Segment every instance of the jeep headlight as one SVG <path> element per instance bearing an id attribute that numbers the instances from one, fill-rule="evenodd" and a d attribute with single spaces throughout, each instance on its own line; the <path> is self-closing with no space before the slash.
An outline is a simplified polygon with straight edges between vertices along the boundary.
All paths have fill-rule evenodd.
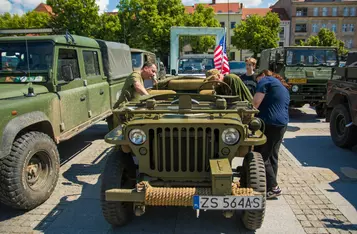
<path id="1" fill-rule="evenodd" d="M 129 139 L 132 143 L 136 145 L 140 145 L 144 143 L 146 140 L 146 136 L 145 132 L 139 129 L 134 129 L 129 132 Z"/>
<path id="2" fill-rule="evenodd" d="M 239 131 L 233 128 L 229 128 L 225 130 L 224 130 L 222 134 L 222 139 L 224 143 L 228 145 L 232 145 L 237 143 L 240 137 Z"/>
<path id="3" fill-rule="evenodd" d="M 300 89 L 299 88 L 297 85 L 293 85 L 291 89 L 292 89 L 292 92 L 296 92 Z"/>

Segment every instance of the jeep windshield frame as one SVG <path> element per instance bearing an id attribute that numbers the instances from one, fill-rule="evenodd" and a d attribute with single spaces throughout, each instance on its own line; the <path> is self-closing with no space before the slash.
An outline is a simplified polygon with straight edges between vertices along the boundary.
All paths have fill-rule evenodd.
<path id="1" fill-rule="evenodd" d="M 334 67 L 338 66 L 338 57 L 337 50 L 332 48 L 333 49 L 321 48 L 307 48 L 301 47 L 303 48 L 286 48 L 285 55 L 284 64 L 289 67 L 317 67 L 321 66 L 328 67 Z"/>
<path id="2" fill-rule="evenodd" d="M 20 40 L 22 41 L 0 42 L 0 83 L 26 83 L 30 82 L 37 83 L 46 83 L 49 79 L 49 75 L 50 71 L 53 67 L 54 55 L 54 42 L 45 40 L 47 41 Z"/>

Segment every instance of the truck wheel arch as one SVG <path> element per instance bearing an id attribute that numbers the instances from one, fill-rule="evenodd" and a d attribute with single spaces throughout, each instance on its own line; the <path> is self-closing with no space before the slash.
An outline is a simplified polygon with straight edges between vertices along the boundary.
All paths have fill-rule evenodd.
<path id="1" fill-rule="evenodd" d="M 0 145 L 0 158 L 4 157 L 10 153 L 12 145 L 15 140 L 19 134 L 24 133 L 28 131 L 34 130 L 42 132 L 48 135 L 56 142 L 52 125 L 49 119 L 44 113 L 39 111 L 35 111 L 21 115 L 13 119 L 5 126 L 2 137 Z"/>

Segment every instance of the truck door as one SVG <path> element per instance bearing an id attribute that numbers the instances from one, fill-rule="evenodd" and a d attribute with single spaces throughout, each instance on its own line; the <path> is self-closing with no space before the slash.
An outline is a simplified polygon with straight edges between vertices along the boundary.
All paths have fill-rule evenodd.
<path id="1" fill-rule="evenodd" d="M 88 112 L 88 91 L 80 71 L 78 56 L 78 51 L 74 48 L 63 47 L 63 48 L 60 47 L 56 49 L 57 63 L 57 71 L 56 75 L 57 81 L 57 87 L 60 103 L 60 107 L 61 131 L 66 132 L 71 129 L 85 122 L 89 119 Z"/>
<path id="2" fill-rule="evenodd" d="M 82 52 L 84 64 L 85 76 L 87 81 L 87 85 L 89 96 L 89 114 L 90 118 L 101 116 L 105 117 L 111 114 L 110 101 L 110 97 L 109 84 L 106 80 L 106 77 L 104 76 L 103 67 L 99 64 L 101 64 L 101 58 L 99 50 L 93 49 L 83 49 Z"/>

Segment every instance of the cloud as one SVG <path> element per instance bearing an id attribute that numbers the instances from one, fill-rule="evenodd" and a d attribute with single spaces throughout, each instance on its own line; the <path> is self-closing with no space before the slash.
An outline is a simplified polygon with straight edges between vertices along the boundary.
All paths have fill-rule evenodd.
<path id="1" fill-rule="evenodd" d="M 96 0 L 96 3 L 99 7 L 99 13 L 104 13 L 102 12 L 107 11 L 107 8 L 109 4 L 109 0 Z"/>
<path id="2" fill-rule="evenodd" d="M 11 3 L 7 0 L 0 0 L 0 11 L 1 15 L 3 13 L 10 12 L 12 8 L 12 7 Z"/>
<path id="3" fill-rule="evenodd" d="M 244 3 L 242 4 L 246 7 L 255 7 L 259 6 L 262 2 L 262 0 L 216 0 L 216 3 Z M 212 3 L 212 0 L 182 0 L 182 3 L 187 6 L 194 4 L 201 3 Z"/>
<path id="4" fill-rule="evenodd" d="M 111 12 L 118 12 L 118 8 L 114 8 Z"/>

